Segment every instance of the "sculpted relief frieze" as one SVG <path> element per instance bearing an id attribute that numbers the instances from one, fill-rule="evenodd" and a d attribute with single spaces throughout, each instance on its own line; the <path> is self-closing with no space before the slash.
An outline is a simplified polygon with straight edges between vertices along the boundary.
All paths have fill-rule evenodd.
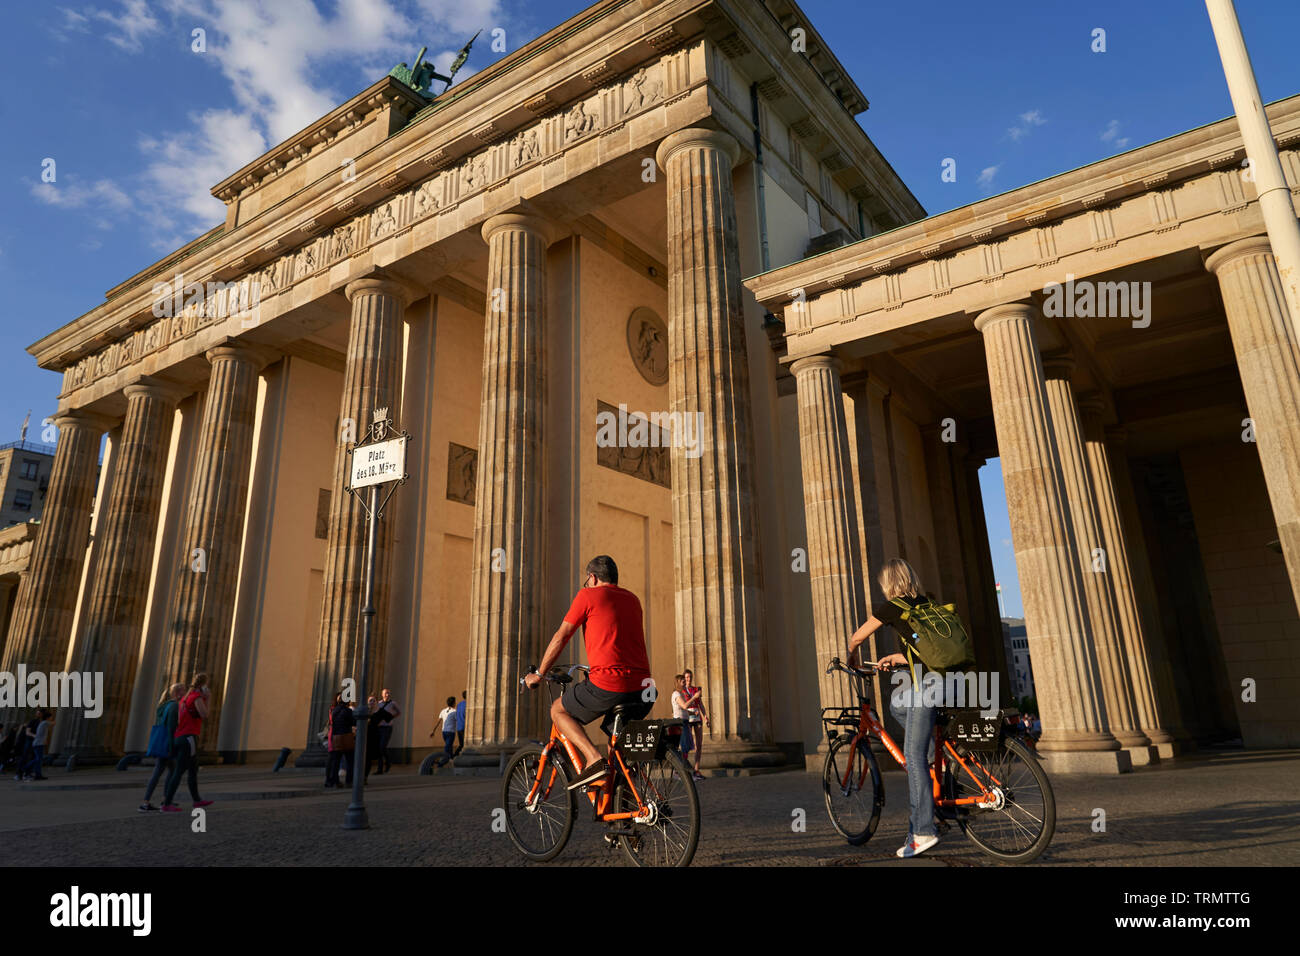
<path id="1" fill-rule="evenodd" d="M 535 164 L 553 161 L 566 149 L 595 134 L 608 131 L 665 102 L 669 84 L 685 88 L 689 82 L 685 50 L 679 50 L 601 86 L 557 114 L 542 117 L 509 137 L 440 167 L 435 175 L 380 202 L 301 245 L 277 238 L 262 247 L 264 252 L 283 250 L 282 254 L 230 282 L 199 282 L 178 274 L 155 282 L 151 291 L 152 321 L 64 370 L 64 394 L 87 386 L 212 325 L 233 320 L 244 330 L 261 322 L 260 306 L 272 297 L 379 242 L 405 231 L 418 221 L 446 213 L 471 196 L 494 187 Z"/>

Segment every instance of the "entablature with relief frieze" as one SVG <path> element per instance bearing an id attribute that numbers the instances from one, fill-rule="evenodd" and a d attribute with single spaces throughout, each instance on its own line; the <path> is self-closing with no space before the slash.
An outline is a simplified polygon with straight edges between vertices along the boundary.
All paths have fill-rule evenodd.
<path id="1" fill-rule="evenodd" d="M 321 275 L 342 261 L 367 253 L 393 237 L 405 235 L 424 221 L 446 216 L 449 227 L 430 232 L 435 236 L 471 226 L 459 208 L 469 199 L 497 188 L 513 177 L 564 158 L 567 152 L 629 124 L 702 86 L 707 80 L 698 66 L 692 70 L 691 59 L 700 57 L 701 43 L 685 45 L 609 81 L 559 111 L 548 114 L 460 159 L 444 163 L 438 149 L 431 150 L 423 180 L 410 184 L 400 176 L 390 177 L 386 187 L 394 190 L 370 206 L 355 201 L 347 208 L 353 215 L 327 228 L 319 217 L 305 220 L 261 248 L 270 258 L 229 278 L 230 266 L 193 281 L 184 273 L 161 277 L 151 286 L 148 317 L 126 335 L 78 359 L 64 369 L 63 399 L 70 400 L 75 392 L 217 324 L 230 323 L 230 335 L 258 327 L 280 313 L 295 287 Z M 234 262 L 243 267 L 253 256 L 244 256 Z"/>
<path id="2" fill-rule="evenodd" d="M 947 213 L 940 214 L 891 233 L 748 279 L 746 284 L 768 311 L 784 317 L 785 337 L 780 344 L 794 357 L 956 313 L 970 313 L 1042 292 L 1045 284 L 1105 272 L 1189 249 L 1206 249 L 1261 230 L 1253 180 L 1242 164 L 1244 154 L 1235 120 L 1227 120 Z M 1293 194 L 1300 195 L 1300 104 L 1299 95 L 1268 108 L 1284 171 Z"/>

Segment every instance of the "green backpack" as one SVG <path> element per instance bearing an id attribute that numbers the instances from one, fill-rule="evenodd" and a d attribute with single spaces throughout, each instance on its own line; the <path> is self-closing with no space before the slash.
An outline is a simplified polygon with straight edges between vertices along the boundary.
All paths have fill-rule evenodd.
<path id="1" fill-rule="evenodd" d="M 910 641 L 905 641 L 909 646 L 909 661 L 912 646 L 927 668 L 941 673 L 955 669 L 961 669 L 974 665 L 975 659 L 972 642 L 952 604 L 942 605 L 926 600 L 914 607 L 901 597 L 890 601 L 902 611 L 901 618 L 913 631 Z"/>

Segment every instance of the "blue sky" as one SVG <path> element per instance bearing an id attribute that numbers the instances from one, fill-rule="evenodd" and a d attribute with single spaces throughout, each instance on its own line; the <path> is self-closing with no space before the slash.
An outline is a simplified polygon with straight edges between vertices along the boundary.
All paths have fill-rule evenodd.
<path id="1" fill-rule="evenodd" d="M 0 154 L 0 279 L 7 290 L 0 315 L 0 353 L 7 359 L 0 385 L 0 442 L 13 440 L 29 407 L 35 424 L 56 409 L 60 376 L 40 370 L 23 350 L 29 343 L 98 305 L 106 290 L 221 219 L 222 205 L 208 194 L 213 184 L 428 46 L 441 67 L 476 29 L 485 28 L 465 72 L 492 63 L 489 33 L 500 26 L 510 51 L 584 8 L 578 0 L 110 0 L 69 2 L 8 4 L 0 48 L 6 83 L 0 86 L 0 119 L 7 132 Z M 872 103 L 860 122 L 930 213 L 941 212 L 1224 117 L 1231 108 L 1203 4 L 1196 0 L 1094 1 L 1084 4 L 1060 0 L 974 4 L 964 0 L 899 3 L 804 0 L 802 6 Z M 1300 4 L 1287 0 L 1237 0 L 1238 11 L 1265 101 L 1300 92 L 1293 40 L 1300 31 Z M 1000 479 L 994 466 L 981 473 L 996 571 L 1004 586 L 1007 614 L 1021 613 Z M 957 163 L 957 182 L 940 181 L 941 163 L 951 156 Z M 1105 53 L 1091 52 L 1097 28 L 1105 31 Z M 54 160 L 55 183 L 41 182 L 46 160 Z M 195 53 L 195 30 L 203 30 L 204 51 Z"/>

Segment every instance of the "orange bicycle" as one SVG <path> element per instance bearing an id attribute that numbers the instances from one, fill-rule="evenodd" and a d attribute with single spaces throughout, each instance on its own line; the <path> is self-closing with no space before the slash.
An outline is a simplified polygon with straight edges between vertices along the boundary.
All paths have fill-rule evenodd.
<path id="1" fill-rule="evenodd" d="M 996 718 L 983 718 L 977 709 L 938 709 L 935 728 L 935 760 L 930 769 L 938 827 L 945 832 L 951 820 L 985 853 L 1002 861 L 1022 863 L 1036 859 L 1052 840 L 1056 816 L 1054 795 L 1046 773 L 1032 753 L 1015 735 L 1019 714 L 1015 709 L 1002 709 Z M 857 708 L 824 708 L 822 719 L 830 742 L 823 773 L 823 789 L 832 826 L 852 845 L 862 845 L 875 833 L 885 800 L 880 771 L 869 741 L 875 736 L 900 766 L 906 767 L 906 758 L 875 715 L 865 680 L 878 671 L 874 663 L 858 668 L 847 666 L 835 657 L 826 672 L 842 671 L 852 677 L 860 704 Z M 853 734 L 839 729 L 853 727 Z"/>
<path id="2" fill-rule="evenodd" d="M 583 789 L 593 807 L 594 819 L 609 826 L 604 838 L 609 848 L 620 845 L 630 860 L 640 866 L 689 866 L 701 831 L 699 801 L 694 781 L 678 751 L 683 722 L 679 719 L 627 720 L 620 705 L 612 709 L 606 776 Z M 576 791 L 567 788 L 585 767 L 581 753 L 553 725 L 548 742 L 530 744 L 517 751 L 506 766 L 501 796 L 509 838 L 527 859 L 540 862 L 550 861 L 562 851 L 572 831 L 577 809 Z M 555 698 L 554 687 L 572 683 L 574 670 L 589 671 L 579 664 L 564 674 L 558 667 L 544 677 Z"/>

